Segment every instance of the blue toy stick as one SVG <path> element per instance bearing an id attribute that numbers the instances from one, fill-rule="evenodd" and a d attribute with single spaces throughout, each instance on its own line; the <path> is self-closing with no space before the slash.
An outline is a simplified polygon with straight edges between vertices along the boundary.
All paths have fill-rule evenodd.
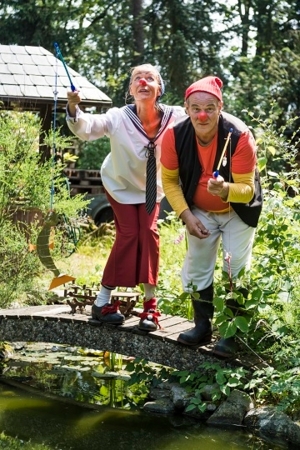
<path id="1" fill-rule="evenodd" d="M 67 67 L 61 52 L 57 43 L 54 43 L 54 47 L 56 51 L 56 55 L 61 61 L 62 62 L 69 80 L 70 81 L 70 85 L 72 92 L 76 91 L 76 87 L 73 84 Z"/>
<path id="2" fill-rule="evenodd" d="M 217 178 L 219 175 L 219 170 L 223 159 L 228 146 L 231 135 L 233 131 L 233 128 L 230 128 L 229 132 L 227 136 L 226 141 L 224 145 L 224 146 L 219 162 L 216 171 L 214 171 L 213 176 L 215 178 Z"/>

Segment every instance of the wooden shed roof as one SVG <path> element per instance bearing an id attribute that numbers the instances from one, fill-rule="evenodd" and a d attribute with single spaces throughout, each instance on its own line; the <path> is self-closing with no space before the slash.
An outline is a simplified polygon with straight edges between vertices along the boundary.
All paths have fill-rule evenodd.
<path id="1" fill-rule="evenodd" d="M 67 98 L 67 92 L 70 88 L 70 82 L 68 78 L 64 67 L 62 61 L 47 50 L 39 46 L 0 45 L 0 101 L 2 101 L 7 109 L 11 109 L 18 104 L 23 106 L 24 109 L 34 109 L 34 104 L 38 110 L 38 106 L 42 104 L 54 104 L 54 98 L 55 88 L 57 88 L 57 102 L 58 106 L 66 104 Z M 67 65 L 70 76 L 75 87 L 81 91 L 82 100 L 81 104 L 82 108 L 94 106 L 99 110 L 105 107 L 107 108 L 111 106 L 112 102 L 110 98 L 86 79 Z"/>
<path id="2" fill-rule="evenodd" d="M 39 46 L 0 45 L 0 108 L 8 110 L 16 109 L 20 111 L 33 111 L 38 112 L 41 119 L 40 150 L 44 158 L 49 158 L 52 150 L 45 145 L 43 135 L 50 131 L 54 107 L 58 111 L 64 111 L 67 101 L 67 92 L 70 88 L 70 82 L 62 61 L 47 50 Z M 86 79 L 71 68 L 67 66 L 73 85 L 80 90 L 82 100 L 80 104 L 81 109 L 94 107 L 97 112 L 104 112 L 112 106 L 112 102 L 110 98 Z"/>

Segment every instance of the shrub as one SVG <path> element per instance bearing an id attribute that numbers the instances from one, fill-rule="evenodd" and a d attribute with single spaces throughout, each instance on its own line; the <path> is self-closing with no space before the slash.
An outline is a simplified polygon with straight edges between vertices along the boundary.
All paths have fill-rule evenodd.
<path id="1" fill-rule="evenodd" d="M 55 161 L 55 154 L 52 155 L 51 159 L 43 162 L 39 150 L 39 136 L 41 129 L 38 117 L 31 113 L 22 113 L 7 111 L 0 111 L 0 274 L 0 306 L 7 306 L 14 300 L 30 289 L 33 285 L 35 278 L 43 272 L 44 268 L 41 264 L 35 252 L 30 253 L 28 244 L 34 244 L 37 236 L 47 218 L 47 214 L 53 210 L 60 216 L 65 217 L 70 222 L 78 220 L 80 213 L 88 203 L 83 196 L 70 197 L 67 180 L 63 174 L 63 167 L 61 163 Z M 57 233 L 55 251 L 59 255 L 63 246 L 62 241 L 66 239 L 66 232 Z M 55 152 L 59 145 L 64 147 L 64 139 L 57 134 Z M 24 218 L 24 222 L 19 221 L 20 213 Z M 54 141 L 53 134 L 47 138 Z"/>

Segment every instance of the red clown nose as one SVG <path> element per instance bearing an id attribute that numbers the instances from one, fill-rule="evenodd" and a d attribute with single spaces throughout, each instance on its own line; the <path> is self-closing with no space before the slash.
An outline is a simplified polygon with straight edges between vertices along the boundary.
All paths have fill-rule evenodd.
<path id="1" fill-rule="evenodd" d="M 208 116 L 206 112 L 205 111 L 201 111 L 197 116 L 199 121 L 202 121 L 203 122 L 207 120 Z"/>
<path id="2" fill-rule="evenodd" d="M 139 82 L 140 85 L 145 86 L 147 85 L 147 83 L 144 79 L 140 79 Z"/>

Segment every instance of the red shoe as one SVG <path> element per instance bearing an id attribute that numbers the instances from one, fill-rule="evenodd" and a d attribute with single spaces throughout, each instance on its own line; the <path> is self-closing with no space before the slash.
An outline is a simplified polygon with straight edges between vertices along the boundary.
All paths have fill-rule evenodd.
<path id="1" fill-rule="evenodd" d="M 156 331 L 158 327 L 161 328 L 159 324 L 158 317 L 162 314 L 157 310 L 156 309 L 157 305 L 157 301 L 156 297 L 151 299 L 147 301 L 144 301 L 144 311 L 138 315 L 141 319 L 139 323 L 138 328 L 143 331 L 149 331 L 147 332 Z"/>

